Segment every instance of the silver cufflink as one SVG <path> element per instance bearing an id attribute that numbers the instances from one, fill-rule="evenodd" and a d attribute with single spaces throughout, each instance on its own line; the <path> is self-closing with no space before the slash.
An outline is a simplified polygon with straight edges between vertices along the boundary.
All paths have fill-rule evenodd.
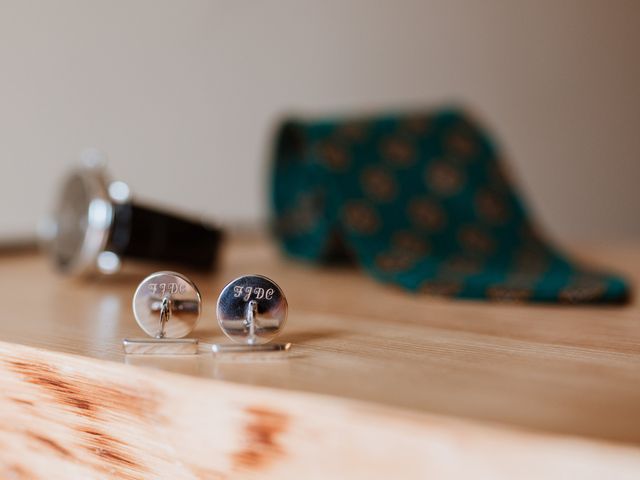
<path id="1" fill-rule="evenodd" d="M 183 338 L 195 328 L 201 313 L 201 295 L 194 283 L 185 276 L 175 272 L 162 271 L 151 274 L 140 283 L 135 292 L 132 304 L 134 316 L 139 327 L 151 338 L 133 339 L 123 339 L 123 347 L 126 354 L 198 354 L 198 339 Z"/>
<path id="2" fill-rule="evenodd" d="M 225 335 L 237 344 L 215 344 L 211 346 L 213 353 L 267 352 L 280 351 L 288 351 L 291 343 L 268 343 L 281 332 L 287 320 L 288 304 L 285 295 L 279 286 L 273 280 L 261 275 L 247 275 L 235 279 L 225 286 L 218 298 L 216 311 L 219 325 Z"/>

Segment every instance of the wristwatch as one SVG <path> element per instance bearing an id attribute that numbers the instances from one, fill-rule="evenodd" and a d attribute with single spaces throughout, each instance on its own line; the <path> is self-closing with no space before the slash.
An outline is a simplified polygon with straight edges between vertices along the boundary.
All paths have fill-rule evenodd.
<path id="1" fill-rule="evenodd" d="M 120 270 L 123 259 L 131 258 L 180 265 L 193 269 L 206 271 L 213 269 L 222 237 L 221 230 L 213 226 L 133 203 L 128 185 L 121 181 L 110 181 L 103 162 L 94 160 L 99 156 L 93 154 L 85 155 L 83 165 L 68 174 L 63 183 L 54 213 L 41 224 L 40 233 L 50 257 L 58 270 L 68 275 L 81 276 L 99 273 L 112 274 Z"/>

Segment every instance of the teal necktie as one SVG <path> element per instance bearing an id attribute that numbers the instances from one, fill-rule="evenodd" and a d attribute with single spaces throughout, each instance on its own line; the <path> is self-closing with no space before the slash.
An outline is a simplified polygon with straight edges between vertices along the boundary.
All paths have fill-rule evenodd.
<path id="1" fill-rule="evenodd" d="M 290 255 L 318 263 L 327 263 L 346 257 L 353 259 L 369 274 L 379 280 L 412 291 L 466 298 L 518 301 L 587 303 L 622 303 L 630 297 L 627 283 L 620 277 L 586 268 L 573 262 L 542 239 L 529 220 L 524 206 L 505 176 L 497 147 L 484 130 L 461 110 L 447 109 L 432 112 L 359 119 L 336 119 L 309 121 L 293 119 L 281 125 L 276 139 L 273 184 L 274 229 L 285 251 Z"/>

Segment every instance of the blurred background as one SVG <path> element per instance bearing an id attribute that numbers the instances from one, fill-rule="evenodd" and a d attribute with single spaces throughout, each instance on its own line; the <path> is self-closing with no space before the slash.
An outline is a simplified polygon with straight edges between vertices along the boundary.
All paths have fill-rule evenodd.
<path id="1" fill-rule="evenodd" d="M 252 225 L 265 221 L 268 210 L 266 181 L 268 152 L 274 125 L 283 114 L 293 112 L 312 114 L 374 111 L 460 102 L 469 105 L 499 137 L 518 182 L 539 220 L 560 241 L 625 241 L 640 238 L 640 133 L 640 1 L 458 1 L 327 0 L 312 2 L 296 0 L 255 2 L 212 0 L 159 1 L 155 0 L 111 1 L 64 0 L 50 1 L 0 0 L 0 158 L 3 166 L 0 205 L 0 241 L 32 235 L 37 218 L 48 211 L 59 179 L 84 147 L 94 146 L 108 153 L 113 176 L 128 181 L 137 197 L 149 203 L 205 215 L 228 225 Z"/>

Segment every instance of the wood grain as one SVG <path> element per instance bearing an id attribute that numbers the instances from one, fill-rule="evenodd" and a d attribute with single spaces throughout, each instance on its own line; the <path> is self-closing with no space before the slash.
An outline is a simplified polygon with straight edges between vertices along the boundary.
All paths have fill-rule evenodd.
<path id="1" fill-rule="evenodd" d="M 92 479 L 115 478 L 127 480 L 154 478 L 180 479 L 315 479 L 438 478 L 537 479 L 542 478 L 635 479 L 640 469 L 640 449 L 568 437 L 529 433 L 514 429 L 498 428 L 427 414 L 419 414 L 343 399 L 217 382 L 161 372 L 152 375 L 146 370 L 38 350 L 0 342 L 0 478 L 25 479 Z"/>
<path id="2" fill-rule="evenodd" d="M 203 317 L 194 335 L 206 341 L 224 341 L 215 321 L 215 300 L 223 285 L 240 274 L 259 273 L 275 278 L 288 296 L 291 316 L 281 340 L 294 343 L 288 359 L 272 362 L 223 361 L 208 355 L 180 358 L 152 358 L 125 356 L 120 348 L 122 338 L 140 336 L 130 309 L 131 296 L 138 282 L 147 274 L 166 265 L 138 267 L 119 277 L 83 282 L 57 277 L 38 254 L 1 257 L 3 317 L 0 321 L 0 340 L 98 359 L 156 369 L 144 373 L 150 382 L 162 377 L 161 369 L 204 380 L 198 385 L 222 388 L 214 380 L 281 389 L 282 393 L 307 392 L 363 401 L 410 412 L 406 415 L 444 415 L 462 423 L 481 421 L 495 426 L 481 428 L 523 428 L 546 435 L 572 435 L 586 442 L 613 441 L 635 453 L 640 441 L 640 311 L 636 301 L 625 307 L 536 306 L 447 300 L 434 297 L 410 295 L 376 283 L 355 270 L 346 268 L 320 268 L 283 259 L 269 241 L 253 238 L 236 238 L 228 243 L 221 268 L 214 276 L 192 275 L 204 297 Z M 587 249 L 580 255 L 627 273 L 636 283 L 640 276 L 640 247 Z M 248 425 L 260 418 L 270 424 L 279 421 L 270 413 L 248 415 Z M 258 427 L 250 427 L 252 437 L 269 443 L 268 436 Z M 30 439 L 45 448 L 47 436 Z M 237 460 L 255 455 L 247 452 L 237 454 Z M 493 448 L 509 448 L 501 443 Z"/>

